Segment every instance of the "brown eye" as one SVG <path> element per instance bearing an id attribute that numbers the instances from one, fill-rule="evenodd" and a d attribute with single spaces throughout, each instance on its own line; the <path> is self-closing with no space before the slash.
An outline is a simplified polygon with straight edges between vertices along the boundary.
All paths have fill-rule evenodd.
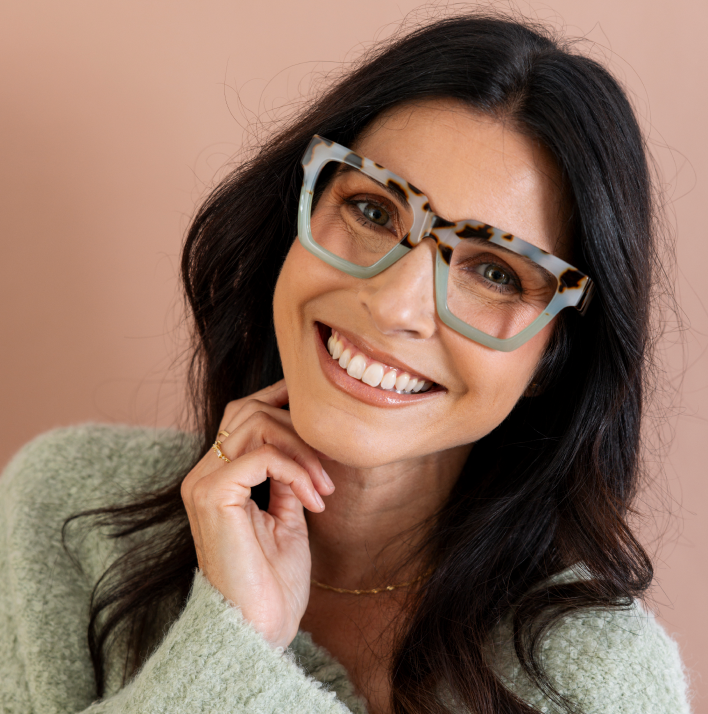
<path id="1" fill-rule="evenodd" d="M 389 213 L 379 205 L 369 202 L 361 201 L 363 202 L 357 202 L 356 205 L 366 219 L 372 223 L 384 227 L 389 223 L 390 219 Z"/>

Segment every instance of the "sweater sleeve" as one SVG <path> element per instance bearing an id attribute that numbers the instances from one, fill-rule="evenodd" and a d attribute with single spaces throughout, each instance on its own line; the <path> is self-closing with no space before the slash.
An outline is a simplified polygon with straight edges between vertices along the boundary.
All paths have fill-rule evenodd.
<path id="1" fill-rule="evenodd" d="M 120 712 L 135 713 L 166 711 L 173 713 L 214 712 L 246 712 L 256 714 L 291 712 L 318 714 L 343 714 L 349 711 L 336 697 L 335 693 L 322 688 L 320 683 L 310 678 L 287 656 L 277 652 L 243 619 L 238 609 L 229 605 L 201 574 L 197 573 L 187 605 L 162 642 L 133 681 L 111 698 L 94 703 L 87 711 L 92 714 Z"/>
<path id="2" fill-rule="evenodd" d="M 549 681 L 577 712 L 584 714 L 690 714 L 687 692 L 687 680 L 676 643 L 670 638 L 652 616 L 635 603 L 632 607 L 622 610 L 607 609 L 582 611 L 565 617 L 549 631 L 541 642 L 539 657 Z M 513 652 L 506 632 L 505 642 L 497 651 L 499 668 L 510 689 L 543 714 L 565 712 L 528 680 Z"/>
<path id="3" fill-rule="evenodd" d="M 0 711 L 4 714 L 67 714 L 79 712 L 131 714 L 161 712 L 254 713 L 296 711 L 305 714 L 344 714 L 350 710 L 329 690 L 299 667 L 291 655 L 274 650 L 198 572 L 186 604 L 163 639 L 130 683 L 97 702 L 95 681 L 87 644 L 89 601 L 94 582 L 111 560 L 111 540 L 98 533 L 84 539 L 71 556 L 61 542 L 61 527 L 68 516 L 97 504 L 97 494 L 105 494 L 108 479 L 121 481 L 121 465 L 128 463 L 148 474 L 160 459 L 154 448 L 175 449 L 176 442 L 158 447 L 145 438 L 145 431 L 99 427 L 84 427 L 50 433 L 29 444 L 15 457 L 0 479 L 0 698 Z"/>

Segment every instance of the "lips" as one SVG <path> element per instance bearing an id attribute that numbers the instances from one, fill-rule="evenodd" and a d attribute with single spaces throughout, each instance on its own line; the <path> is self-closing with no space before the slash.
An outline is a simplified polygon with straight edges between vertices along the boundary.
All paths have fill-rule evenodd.
<path id="1" fill-rule="evenodd" d="M 413 393 L 426 392 L 433 386 L 433 382 L 402 368 L 396 368 L 371 358 L 364 353 L 334 328 L 327 342 L 328 351 L 332 357 L 348 375 L 365 383 L 374 388 L 408 394 Z"/>
<path id="2" fill-rule="evenodd" d="M 408 368 L 403 364 L 376 350 L 356 344 L 355 339 L 350 336 L 344 336 L 340 330 L 317 322 L 318 342 L 318 354 L 324 372 L 336 386 L 363 401 L 379 406 L 393 406 L 402 405 L 428 398 L 445 390 L 428 378 Z"/>

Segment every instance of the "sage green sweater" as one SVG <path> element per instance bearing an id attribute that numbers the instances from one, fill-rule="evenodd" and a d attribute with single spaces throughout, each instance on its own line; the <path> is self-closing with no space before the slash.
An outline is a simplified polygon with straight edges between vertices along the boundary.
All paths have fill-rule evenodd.
<path id="1" fill-rule="evenodd" d="M 299 714 L 366 712 L 343 668 L 301 631 L 286 652 L 275 651 L 198 572 L 188 600 L 165 619 L 165 634 L 136 676 L 125 686 L 121 685 L 121 660 L 125 653 L 117 643 L 108 664 L 107 695 L 98 701 L 86 638 L 90 595 L 96 581 L 125 545 L 124 539 L 109 539 L 105 531 L 76 522 L 67 530 L 67 552 L 59 536 L 64 519 L 90 507 L 129 500 L 136 492 L 157 484 L 154 475 L 193 455 L 194 441 L 174 431 L 91 425 L 52 431 L 28 444 L 10 463 L 0 481 L 0 711 L 7 714 L 126 713 L 217 714 L 295 712 Z M 586 714 L 683 714 L 689 712 L 685 680 L 677 647 L 650 615 L 637 607 L 626 611 L 594 611 L 570 616 L 547 635 L 542 647 L 543 664 L 554 685 Z M 523 676 L 504 632 L 500 632 L 491 649 L 501 675 L 511 689 L 542 712 L 557 711 Z"/>

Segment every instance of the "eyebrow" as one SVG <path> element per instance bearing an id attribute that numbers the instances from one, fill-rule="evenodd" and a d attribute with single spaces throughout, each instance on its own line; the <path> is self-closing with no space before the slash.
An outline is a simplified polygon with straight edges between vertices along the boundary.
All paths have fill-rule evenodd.
<path id="1" fill-rule="evenodd" d="M 412 208 L 405 194 L 398 188 L 394 186 L 390 186 L 382 183 L 376 179 L 364 173 L 356 167 L 342 163 L 338 169 L 336 174 L 342 174 L 350 172 L 355 172 L 360 173 L 376 183 L 385 191 L 395 199 L 402 202 L 412 210 Z"/>

